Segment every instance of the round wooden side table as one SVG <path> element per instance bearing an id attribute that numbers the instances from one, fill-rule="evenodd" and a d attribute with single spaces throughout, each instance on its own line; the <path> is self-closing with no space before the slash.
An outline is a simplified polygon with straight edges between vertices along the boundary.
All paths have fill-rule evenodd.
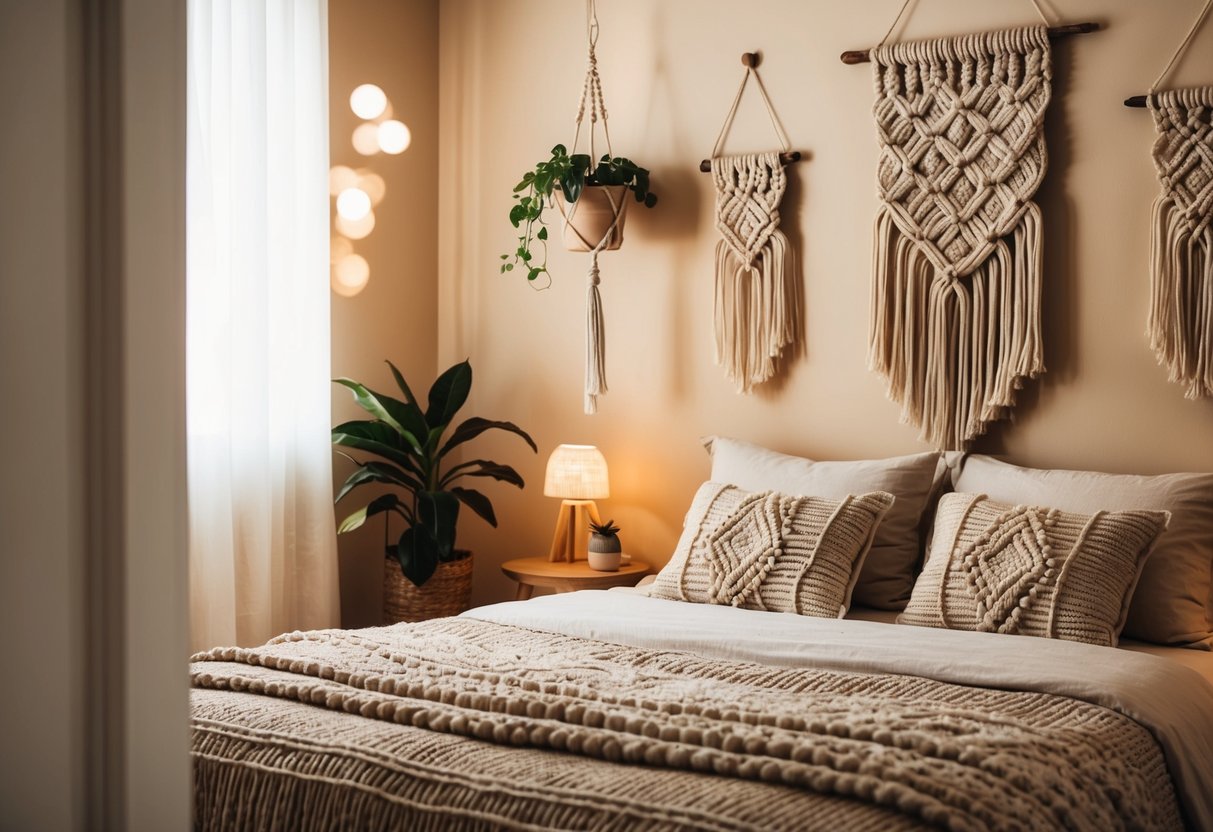
<path id="1" fill-rule="evenodd" d="M 568 592 L 585 589 L 605 589 L 617 586 L 633 586 L 652 569 L 649 564 L 635 559 L 620 565 L 619 571 L 611 572 L 598 571 L 590 568 L 587 561 L 579 560 L 572 562 L 552 562 L 546 557 L 533 557 L 510 560 L 504 563 L 501 568 L 505 575 L 519 584 L 515 600 L 528 600 L 536 587 L 552 588 L 557 592 Z"/>

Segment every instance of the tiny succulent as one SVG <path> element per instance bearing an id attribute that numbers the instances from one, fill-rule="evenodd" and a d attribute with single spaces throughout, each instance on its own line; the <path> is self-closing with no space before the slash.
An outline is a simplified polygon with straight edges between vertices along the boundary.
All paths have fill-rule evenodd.
<path id="1" fill-rule="evenodd" d="M 650 208 L 656 204 L 657 196 L 649 190 L 649 171 L 636 165 L 628 158 L 603 155 L 595 166 L 588 154 L 570 154 L 562 143 L 552 148 L 551 159 L 537 164 L 534 170 L 527 172 L 515 187 L 513 195 L 515 202 L 509 213 L 510 223 L 521 232 L 514 252 L 501 255 L 501 273 L 513 271 L 516 265 L 527 270 L 527 280 L 533 281 L 543 274 L 547 274 L 547 251 L 548 229 L 542 218 L 543 211 L 558 187 L 568 203 L 576 203 L 586 185 L 624 185 L 633 193 L 636 201 Z M 542 260 L 537 261 L 531 249 L 536 240 L 543 245 Z"/>
<path id="2" fill-rule="evenodd" d="M 612 537 L 616 536 L 621 529 L 613 523 L 613 519 L 609 519 L 603 523 L 591 523 L 590 528 L 596 534 Z"/>

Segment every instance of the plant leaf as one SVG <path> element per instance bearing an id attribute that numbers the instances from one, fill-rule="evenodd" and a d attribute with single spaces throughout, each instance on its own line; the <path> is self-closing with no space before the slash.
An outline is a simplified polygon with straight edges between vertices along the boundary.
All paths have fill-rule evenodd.
<path id="1" fill-rule="evenodd" d="M 462 463 L 453 467 L 442 477 L 441 484 L 445 486 L 455 480 L 465 476 L 488 477 L 514 485 L 521 489 L 525 484 L 523 478 L 510 466 L 494 462 L 490 460 L 477 459 Z"/>
<path id="2" fill-rule="evenodd" d="M 499 429 L 513 433 L 523 438 L 533 451 L 537 453 L 537 446 L 531 436 L 512 422 L 491 420 L 478 417 L 470 417 L 459 425 L 452 434 L 437 456 L 440 458 L 457 446 L 472 439 L 488 430 Z"/>
<path id="3" fill-rule="evenodd" d="M 472 381 L 472 370 L 469 362 L 465 360 L 453 366 L 439 376 L 430 389 L 428 396 L 429 406 L 425 414 L 425 422 L 432 429 L 447 426 L 466 401 Z"/>
<path id="4" fill-rule="evenodd" d="M 384 422 L 350 421 L 332 428 L 332 440 L 334 444 L 357 449 L 372 453 L 398 465 L 419 477 L 423 476 L 412 451 L 398 446 L 401 440 L 400 435 Z"/>
<path id="5" fill-rule="evenodd" d="M 399 502 L 398 496 L 389 492 L 374 499 L 367 505 L 347 516 L 337 528 L 337 534 L 350 532 L 362 526 L 368 518 L 377 514 L 396 509 Z"/>
<path id="6" fill-rule="evenodd" d="M 416 586 L 420 587 L 430 579 L 437 567 L 438 562 L 437 545 L 426 529 L 414 525 L 403 532 L 396 547 L 396 556 L 405 577 Z"/>
<path id="7" fill-rule="evenodd" d="M 359 383 L 345 377 L 332 380 L 346 387 L 352 391 L 357 404 L 377 419 L 386 423 L 402 434 L 408 433 L 405 429 L 396 419 L 383 404 L 375 393 Z M 416 444 L 415 437 L 411 444 Z"/>
<path id="8" fill-rule="evenodd" d="M 439 561 L 449 561 L 453 554 L 459 507 L 459 500 L 454 494 L 443 491 L 423 491 L 417 493 L 418 503 L 417 526 L 428 529 L 436 545 L 437 556 Z"/>
<path id="9" fill-rule="evenodd" d="M 492 504 L 488 497 L 476 490 L 458 487 L 454 487 L 448 490 L 456 496 L 459 500 L 492 526 L 496 528 L 498 524 Z"/>
<path id="10" fill-rule="evenodd" d="M 338 502 L 358 486 L 373 482 L 396 485 L 414 492 L 424 488 L 421 482 L 393 465 L 377 462 L 369 462 L 364 464 L 347 478 L 340 489 L 334 501 Z"/>

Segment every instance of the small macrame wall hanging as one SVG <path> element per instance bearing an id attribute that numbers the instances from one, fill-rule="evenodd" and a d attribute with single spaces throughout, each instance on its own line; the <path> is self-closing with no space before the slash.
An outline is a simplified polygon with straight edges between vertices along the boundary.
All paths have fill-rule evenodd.
<path id="1" fill-rule="evenodd" d="M 721 236 L 715 250 L 715 359 L 739 392 L 746 393 L 775 375 L 779 358 L 794 340 L 799 330 L 798 299 L 791 247 L 781 229 L 779 207 L 787 186 L 784 165 L 801 157 L 790 149 L 790 144 L 757 71 L 758 53 L 747 53 L 741 57 L 746 71 L 715 145 L 707 170 L 712 173 L 716 196 L 716 226 Z M 721 153 L 751 74 L 760 92 L 783 151 L 727 156 Z"/>
<path id="2" fill-rule="evenodd" d="M 1042 125 L 1051 93 L 1050 42 L 1046 25 L 934 40 L 879 45 L 870 51 L 876 91 L 874 114 L 880 150 L 877 174 L 880 209 L 876 219 L 869 366 L 887 378 L 889 396 L 902 406 L 902 419 L 920 427 L 920 437 L 939 449 L 962 449 L 1012 408 L 1018 388 L 1044 371 L 1041 337 L 1042 212 L 1032 199 L 1045 174 L 1047 158 Z"/>
<path id="3" fill-rule="evenodd" d="M 1159 361 L 1167 367 L 1170 381 L 1186 386 L 1185 397 L 1195 399 L 1213 396 L 1213 86 L 1157 91 L 1158 87 L 1189 46 L 1213 6 L 1213 0 L 1208 0 L 1186 37 L 1144 99 L 1153 116 L 1157 135 L 1151 152 L 1162 190 L 1153 205 L 1151 244 L 1151 303 L 1148 321 L 1148 339 Z"/>

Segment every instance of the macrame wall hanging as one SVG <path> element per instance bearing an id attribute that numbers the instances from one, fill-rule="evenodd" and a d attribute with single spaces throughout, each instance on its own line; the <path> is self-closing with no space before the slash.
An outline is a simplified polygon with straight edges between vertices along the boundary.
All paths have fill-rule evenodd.
<path id="1" fill-rule="evenodd" d="M 799 333 L 798 302 L 792 251 L 780 228 L 779 206 L 786 189 L 785 164 L 800 158 L 792 149 L 757 71 L 758 54 L 746 53 L 741 60 L 747 69 L 716 142 L 709 165 L 716 192 L 716 226 L 722 236 L 715 249 L 715 358 L 740 393 L 750 393 L 754 386 L 770 379 L 776 373 L 776 362 Z M 760 92 L 783 151 L 729 156 L 722 155 L 723 146 L 751 74 Z"/>
<path id="2" fill-rule="evenodd" d="M 1213 396 L 1213 86 L 1157 91 L 1158 87 L 1189 46 L 1213 6 L 1213 0 L 1208 0 L 1185 38 L 1142 102 L 1152 113 L 1158 135 L 1151 151 L 1162 190 L 1153 205 L 1151 271 L 1152 298 L 1148 321 L 1148 337 L 1158 360 L 1168 368 L 1170 380 L 1186 386 L 1186 398 L 1195 399 Z"/>
<path id="3" fill-rule="evenodd" d="M 1042 254 L 1040 209 L 1032 199 L 1045 174 L 1047 157 L 1042 125 L 1051 90 L 1050 43 L 1046 25 L 935 40 L 876 46 L 872 51 L 876 98 L 874 113 L 880 149 L 877 178 L 881 207 L 876 220 L 869 366 L 887 377 L 889 396 L 902 405 L 902 418 L 920 427 L 921 437 L 939 449 L 962 449 L 1012 408 L 1018 388 L 1044 371 L 1040 323 Z"/>

